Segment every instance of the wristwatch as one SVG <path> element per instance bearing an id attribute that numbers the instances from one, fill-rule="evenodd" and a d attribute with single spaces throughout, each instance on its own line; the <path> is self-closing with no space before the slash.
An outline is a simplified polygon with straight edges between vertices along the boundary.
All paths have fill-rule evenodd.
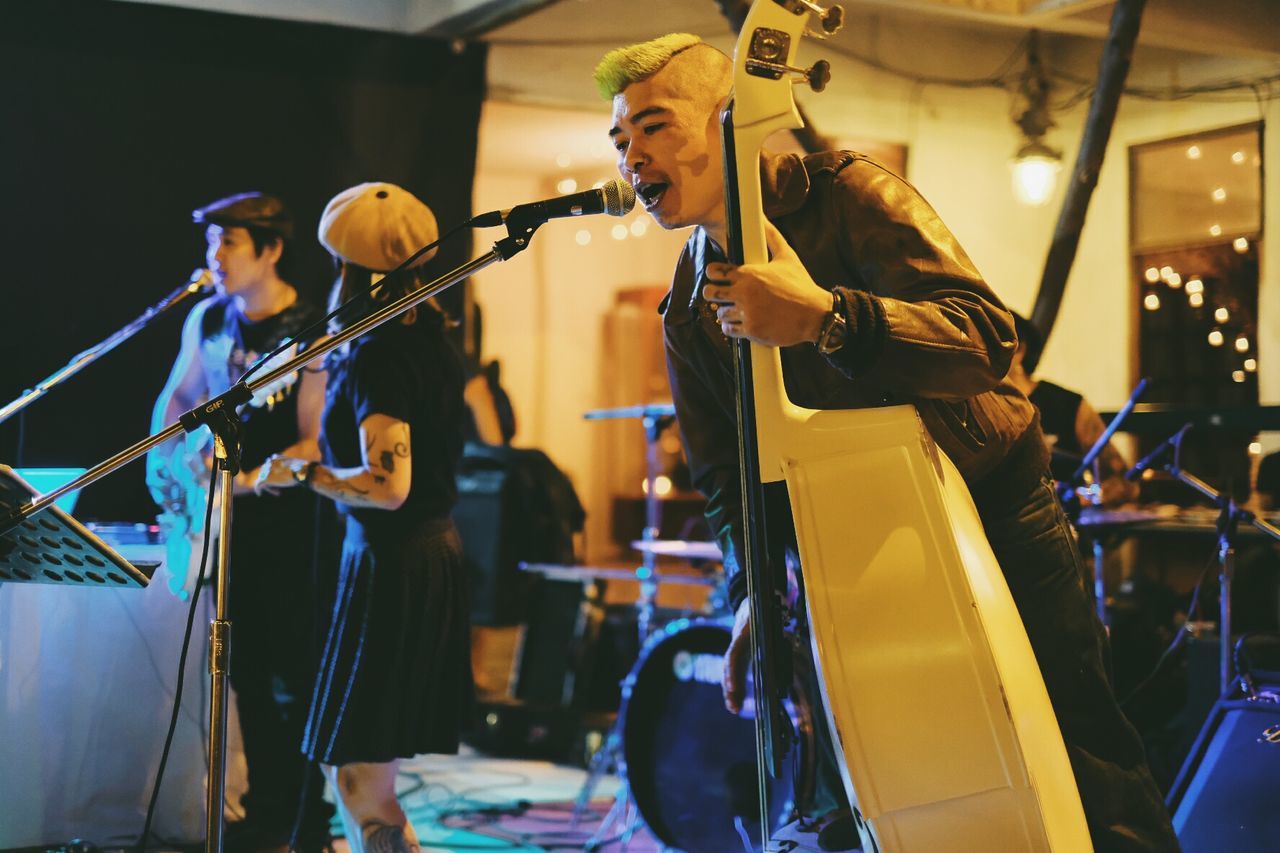
<path id="1" fill-rule="evenodd" d="M 293 469 L 293 477 L 296 483 L 308 487 L 310 486 L 316 469 L 320 463 L 314 461 L 308 461 L 303 467 Z"/>
<path id="2" fill-rule="evenodd" d="M 838 292 L 832 292 L 832 310 L 825 315 L 816 343 L 818 351 L 824 355 L 830 355 L 840 350 L 846 343 L 848 328 L 844 301 Z"/>

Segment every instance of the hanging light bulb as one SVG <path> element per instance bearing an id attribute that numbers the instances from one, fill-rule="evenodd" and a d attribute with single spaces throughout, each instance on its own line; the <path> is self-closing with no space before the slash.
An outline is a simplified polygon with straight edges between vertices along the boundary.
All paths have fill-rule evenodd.
<path id="1" fill-rule="evenodd" d="M 1041 141 L 1046 132 L 1055 125 L 1049 113 L 1048 99 L 1051 86 L 1039 58 L 1038 47 L 1038 33 L 1033 30 L 1029 37 L 1027 53 L 1027 66 L 1021 80 L 1020 95 L 1026 100 L 1026 108 L 1015 121 L 1023 136 L 1023 143 L 1011 162 L 1012 188 L 1017 202 L 1029 206 L 1042 206 L 1048 203 L 1054 192 L 1061 166 L 1061 153 L 1049 147 Z"/>
<path id="2" fill-rule="evenodd" d="M 1013 192 L 1018 203 L 1029 206 L 1043 206 L 1048 203 L 1055 189 L 1058 175 L 1061 170 L 1061 154 L 1038 142 L 1029 142 L 1020 149 L 1011 164 Z"/>

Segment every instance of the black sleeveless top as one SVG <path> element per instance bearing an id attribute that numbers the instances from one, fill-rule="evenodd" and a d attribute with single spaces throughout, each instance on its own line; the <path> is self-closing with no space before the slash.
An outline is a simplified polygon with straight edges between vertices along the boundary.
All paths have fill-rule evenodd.
<path id="1" fill-rule="evenodd" d="M 1057 481 L 1066 482 L 1070 480 L 1081 460 L 1085 451 L 1080 445 L 1076 432 L 1077 415 L 1083 398 L 1080 394 L 1048 381 L 1040 381 L 1028 397 L 1040 412 L 1042 430 L 1051 450 L 1051 474 Z"/>
<path id="2" fill-rule="evenodd" d="M 235 299 L 225 295 L 206 300 L 201 326 L 201 359 L 210 393 L 216 395 L 230 388 L 258 358 L 272 351 L 286 339 L 294 336 L 322 316 L 319 309 L 299 299 L 278 314 L 253 322 L 242 314 Z M 257 467 L 268 457 L 292 445 L 298 440 L 297 413 L 298 374 L 292 374 L 259 394 L 241 408 L 242 432 L 242 465 L 247 471 Z M 292 347 L 278 357 L 282 360 L 295 354 L 298 348 Z"/>

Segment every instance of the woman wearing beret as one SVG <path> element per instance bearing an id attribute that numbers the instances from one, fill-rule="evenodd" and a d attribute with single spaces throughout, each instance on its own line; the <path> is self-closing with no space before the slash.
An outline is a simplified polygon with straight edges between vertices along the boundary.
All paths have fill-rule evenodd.
<path id="1" fill-rule="evenodd" d="M 455 753 L 472 697 L 468 623 L 469 603 L 459 539 L 449 515 L 456 499 L 455 473 L 463 445 L 463 367 L 445 333 L 446 317 L 427 302 L 331 354 L 320 440 L 324 463 L 274 456 L 262 468 L 257 487 L 264 492 L 303 486 L 334 500 L 343 512 L 346 528 L 336 599 L 302 749 L 322 765 L 338 796 L 348 841 L 356 852 L 415 849 L 418 841 L 394 795 L 397 760 L 423 753 Z M 339 264 L 331 302 L 335 307 L 381 281 L 381 286 L 334 321 L 338 329 L 421 284 L 421 264 L 392 277 L 382 278 L 420 247 L 437 239 L 436 221 L 428 207 L 410 193 L 389 183 L 354 186 L 331 199 L 320 221 L 319 238 Z"/>

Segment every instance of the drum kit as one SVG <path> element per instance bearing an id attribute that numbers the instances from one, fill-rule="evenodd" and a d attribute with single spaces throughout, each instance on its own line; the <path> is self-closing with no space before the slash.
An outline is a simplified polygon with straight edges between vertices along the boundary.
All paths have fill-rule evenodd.
<path id="1" fill-rule="evenodd" d="M 616 721 L 588 763 L 588 775 L 578 795 L 573 818 L 575 825 L 584 817 L 597 784 L 607 773 L 616 773 L 622 781 L 613 805 L 584 849 L 593 850 L 620 840 L 625 846 L 642 823 L 662 845 L 691 853 L 714 853 L 743 848 L 743 839 L 759 837 L 754 720 L 750 703 L 740 716 L 725 709 L 721 686 L 723 657 L 730 643 L 732 619 L 724 603 L 721 549 L 713 542 L 658 539 L 663 504 L 657 488 L 660 434 L 675 421 L 671 403 L 587 411 L 585 420 L 637 418 L 644 424 L 646 441 L 645 527 L 641 539 L 630 544 L 643 558 L 634 569 L 525 563 L 520 568 L 551 580 L 636 581 L 640 587 L 635 607 L 641 652 L 621 685 L 621 703 Z M 813 749 L 810 709 L 798 689 L 788 708 L 803 748 L 791 752 L 788 768 L 774 780 L 769 821 L 774 828 L 786 821 L 797 797 L 806 795 Z M 654 602 L 661 584 L 701 585 L 714 588 L 706 613 L 658 624 Z M 659 558 L 680 559 L 717 570 L 695 574 L 659 570 Z"/>

